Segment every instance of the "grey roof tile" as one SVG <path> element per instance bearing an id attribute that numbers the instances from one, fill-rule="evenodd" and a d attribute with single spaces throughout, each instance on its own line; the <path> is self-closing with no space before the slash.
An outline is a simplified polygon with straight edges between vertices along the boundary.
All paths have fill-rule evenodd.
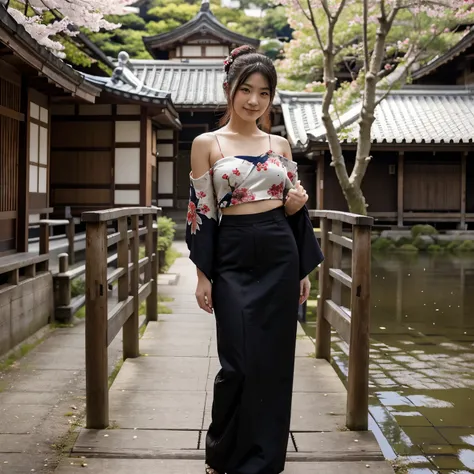
<path id="1" fill-rule="evenodd" d="M 408 87 L 400 91 L 393 91 L 375 110 L 375 121 L 372 128 L 372 143 L 472 143 L 474 139 L 474 90 L 457 87 L 431 88 Z M 285 99 L 281 93 L 283 112 L 289 138 L 293 146 L 307 147 L 309 141 L 325 142 L 326 133 L 320 119 L 322 111 L 321 95 L 314 94 L 294 93 L 285 93 Z M 345 129 L 344 143 L 353 143 L 357 142 L 359 126 L 357 121 L 361 104 L 357 104 L 341 117 L 341 122 L 336 125 L 339 130 Z"/>

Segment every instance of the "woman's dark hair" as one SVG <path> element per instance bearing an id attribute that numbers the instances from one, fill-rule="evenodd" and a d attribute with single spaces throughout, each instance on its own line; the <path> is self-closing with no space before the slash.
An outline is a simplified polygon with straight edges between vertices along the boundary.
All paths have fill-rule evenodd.
<path id="1" fill-rule="evenodd" d="M 247 79 L 251 75 L 255 73 L 260 73 L 267 80 L 270 90 L 270 105 L 264 115 L 260 118 L 259 123 L 264 131 L 269 132 L 271 128 L 270 111 L 273 100 L 275 96 L 277 83 L 277 74 L 275 68 L 271 59 L 264 55 L 259 53 L 252 46 L 244 45 L 233 50 L 224 62 L 224 70 L 226 74 L 226 78 L 223 85 L 227 100 L 227 108 L 225 114 L 219 121 L 219 127 L 225 125 L 230 119 L 232 111 L 234 98 L 239 88 Z"/>

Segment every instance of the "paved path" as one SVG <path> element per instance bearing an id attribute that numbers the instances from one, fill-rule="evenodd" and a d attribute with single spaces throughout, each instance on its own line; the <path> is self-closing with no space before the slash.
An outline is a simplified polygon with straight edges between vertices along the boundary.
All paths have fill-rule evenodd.
<path id="1" fill-rule="evenodd" d="M 140 343 L 142 357 L 125 361 L 110 391 L 110 417 L 114 430 L 81 430 L 69 458 L 64 459 L 57 474 L 72 474 L 88 472 L 99 474 L 158 474 L 203 474 L 204 438 L 210 419 L 213 379 L 219 368 L 215 345 L 214 317 L 198 309 L 194 296 L 196 279 L 194 267 L 189 261 L 185 247 L 180 244 L 179 249 L 185 256 L 177 260 L 170 272 L 181 274 L 177 286 L 167 286 L 164 291 L 175 299 L 173 303 L 166 303 L 175 313 L 168 315 L 160 315 L 158 323 L 150 323 Z M 342 431 L 345 418 L 346 390 L 331 366 L 326 362 L 311 357 L 314 347 L 308 338 L 300 331 L 298 336 L 291 430 L 288 447 L 288 461 L 285 474 L 325 474 L 340 473 L 357 474 L 371 470 L 383 474 L 394 473 L 389 464 L 385 462 L 374 436 L 369 432 L 362 433 Z"/>

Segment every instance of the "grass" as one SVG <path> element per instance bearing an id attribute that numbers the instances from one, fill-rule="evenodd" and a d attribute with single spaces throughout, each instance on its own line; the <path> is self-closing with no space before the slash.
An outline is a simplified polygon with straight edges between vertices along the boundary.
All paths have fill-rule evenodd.
<path id="1" fill-rule="evenodd" d="M 163 272 L 167 272 L 168 270 L 173 264 L 177 258 L 181 257 L 181 253 L 177 251 L 174 247 L 170 247 L 165 253 L 165 263 L 164 267 L 160 270 L 163 274 Z"/>
<path id="2" fill-rule="evenodd" d="M 3 371 L 11 367 L 15 362 L 23 357 L 29 353 L 33 349 L 44 341 L 45 337 L 39 339 L 32 343 L 27 343 L 23 344 L 16 350 L 11 353 L 6 359 L 0 360 L 0 371 Z"/>
<path id="3" fill-rule="evenodd" d="M 110 388 L 118 374 L 123 365 L 124 361 L 123 359 L 122 359 L 118 361 L 113 370 L 111 374 L 108 378 L 108 387 L 110 390 Z"/>

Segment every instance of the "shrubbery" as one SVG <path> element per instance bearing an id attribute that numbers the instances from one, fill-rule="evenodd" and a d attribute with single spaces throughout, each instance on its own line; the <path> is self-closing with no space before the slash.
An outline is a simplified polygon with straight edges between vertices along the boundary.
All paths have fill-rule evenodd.
<path id="1" fill-rule="evenodd" d="M 166 252 L 171 246 L 174 238 L 176 225 L 174 221 L 170 218 L 162 216 L 158 218 L 158 250 Z"/>
<path id="2" fill-rule="evenodd" d="M 421 235 L 427 235 L 429 236 L 437 234 L 438 232 L 433 226 L 429 225 L 423 225 L 419 224 L 421 225 L 416 225 L 412 227 L 411 231 L 413 238 L 415 238 Z"/>

